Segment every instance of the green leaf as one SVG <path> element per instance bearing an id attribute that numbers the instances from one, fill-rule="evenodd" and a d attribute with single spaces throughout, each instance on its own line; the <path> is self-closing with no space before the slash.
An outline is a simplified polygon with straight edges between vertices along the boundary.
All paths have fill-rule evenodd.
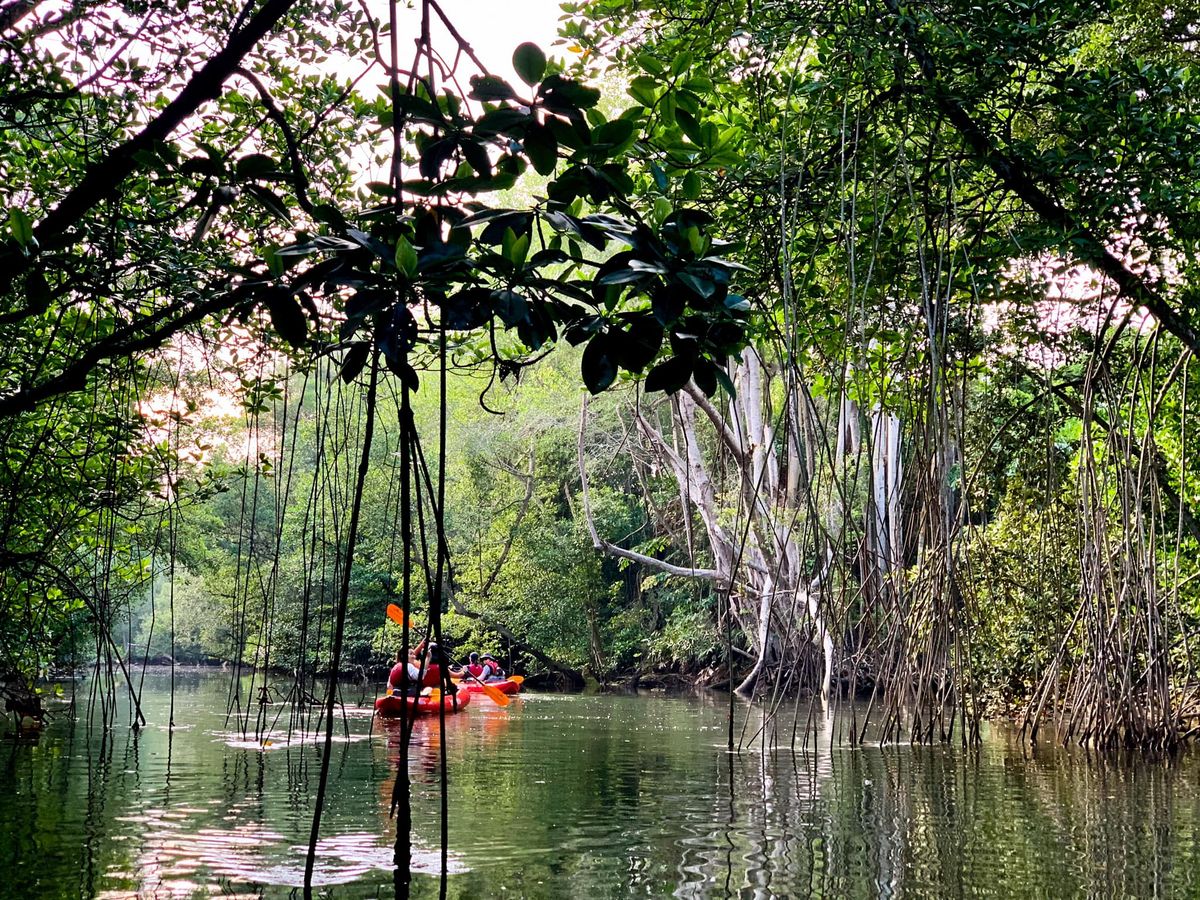
<path id="1" fill-rule="evenodd" d="M 586 86 L 576 81 L 565 79 L 558 75 L 551 75 L 543 80 L 538 92 L 543 96 L 546 106 L 557 109 L 587 109 L 593 107 L 599 102 L 600 94 L 598 89 Z"/>
<path id="2" fill-rule="evenodd" d="M 512 246 L 512 254 L 510 259 L 517 268 L 521 267 L 526 260 L 530 243 L 530 234 L 523 234 L 516 240 Z"/>
<path id="3" fill-rule="evenodd" d="M 656 289 L 652 296 L 652 310 L 655 317 L 663 326 L 671 326 L 682 314 L 686 306 L 684 293 L 675 286 L 674 290 L 669 284 Z"/>
<path id="4" fill-rule="evenodd" d="M 653 74 L 660 74 L 664 72 L 665 67 L 658 59 L 647 52 L 638 55 L 636 59 L 641 68 Z"/>
<path id="5" fill-rule="evenodd" d="M 582 356 L 581 371 L 585 385 L 592 394 L 599 394 L 609 387 L 615 379 L 618 372 L 616 365 L 609 354 L 609 337 L 607 333 L 599 332 L 589 341 Z"/>
<path id="6" fill-rule="evenodd" d="M 271 274 L 276 278 L 281 277 L 284 273 L 284 257 L 279 254 L 277 245 L 272 244 L 263 249 L 263 258 L 266 263 Z"/>
<path id="7" fill-rule="evenodd" d="M 751 307 L 749 302 L 741 295 L 730 293 L 725 298 L 724 303 L 727 309 L 739 312 L 745 312 L 749 311 Z"/>
<path id="8" fill-rule="evenodd" d="M 651 317 L 644 315 L 630 325 L 628 332 L 622 332 L 612 335 L 612 352 L 620 366 L 632 372 L 641 372 L 653 361 L 662 345 L 664 333 L 662 326 Z"/>
<path id="9" fill-rule="evenodd" d="M 627 119 L 616 119 L 605 123 L 594 131 L 593 137 L 594 143 L 610 144 L 618 147 L 631 139 L 634 133 L 634 123 Z"/>
<path id="10" fill-rule="evenodd" d="M 675 118 L 676 122 L 690 140 L 699 147 L 705 147 L 706 143 L 701 125 L 693 115 L 685 110 L 681 108 L 676 111 Z"/>
<path id="11" fill-rule="evenodd" d="M 492 166 L 487 149 L 482 143 L 465 138 L 460 144 L 460 148 L 465 158 L 472 168 L 480 176 L 488 179 L 492 174 Z"/>
<path id="12" fill-rule="evenodd" d="M 279 168 L 276 160 L 265 154 L 253 153 L 236 160 L 235 171 L 237 178 L 242 180 L 269 176 L 277 173 Z"/>
<path id="13" fill-rule="evenodd" d="M 728 374 L 723 367 L 714 364 L 713 373 L 719 385 L 731 399 L 736 399 L 736 390 L 734 385 Z"/>
<path id="14" fill-rule="evenodd" d="M 555 171 L 558 160 L 558 142 L 553 131 L 546 126 L 534 123 L 527 128 L 523 143 L 524 149 L 535 170 L 543 176 L 549 176 Z"/>
<path id="15" fill-rule="evenodd" d="M 282 221 L 288 223 L 292 221 L 290 212 L 287 208 L 285 201 L 277 194 L 264 186 L 254 183 L 247 183 L 245 187 L 246 192 L 257 202 L 273 215 Z"/>
<path id="16" fill-rule="evenodd" d="M 505 107 L 487 111 L 474 125 L 474 133 L 481 136 L 488 136 L 503 133 L 511 135 L 519 135 L 522 127 L 533 118 L 522 110 Z"/>
<path id="17" fill-rule="evenodd" d="M 529 308 L 526 299 L 520 294 L 510 290 L 496 290 L 492 292 L 495 314 L 502 320 L 506 327 L 514 327 L 529 318 Z"/>
<path id="18" fill-rule="evenodd" d="M 694 171 L 689 171 L 685 176 L 682 182 L 682 191 L 686 199 L 693 200 L 699 198 L 701 191 L 701 180 L 698 174 Z"/>
<path id="19" fill-rule="evenodd" d="M 528 85 L 532 86 L 540 82 L 545 72 L 547 61 L 546 55 L 537 45 L 526 41 L 516 48 L 512 58 L 513 68 L 521 79 Z"/>
<path id="20" fill-rule="evenodd" d="M 396 268 L 407 277 L 411 278 L 416 274 L 418 263 L 418 255 L 412 244 L 402 236 L 397 241 L 394 257 Z"/>
<path id="21" fill-rule="evenodd" d="M 638 76 L 631 81 L 628 92 L 631 97 L 646 107 L 653 107 L 657 99 L 658 93 L 658 83 L 653 79 L 646 76 Z"/>
<path id="22" fill-rule="evenodd" d="M 666 174 L 657 162 L 651 162 L 650 168 L 655 184 L 659 190 L 665 192 L 668 187 L 668 180 Z"/>
<path id="23" fill-rule="evenodd" d="M 689 272 L 683 271 L 678 273 L 679 279 L 693 291 L 701 297 L 706 299 L 712 296 L 716 289 L 715 283 L 705 278 L 699 277 Z"/>
<path id="24" fill-rule="evenodd" d="M 473 99 L 485 101 L 496 100 L 508 100 L 516 97 L 515 91 L 505 80 L 491 75 L 475 75 L 470 78 L 471 90 L 469 96 Z"/>
<path id="25" fill-rule="evenodd" d="M 711 397 L 717 390 L 716 365 L 706 359 L 700 358 L 695 361 L 693 369 L 693 379 L 696 385 L 707 397 Z"/>
<path id="26" fill-rule="evenodd" d="M 8 216 L 9 228 L 14 238 L 22 248 L 28 247 L 33 239 L 33 232 L 31 220 L 20 208 L 10 207 Z"/>
<path id="27" fill-rule="evenodd" d="M 351 347 L 346 355 L 339 375 L 345 383 L 350 384 L 363 369 L 368 359 L 370 348 L 370 344 L 366 342 L 358 342 Z"/>
<path id="28" fill-rule="evenodd" d="M 293 346 L 300 347 L 304 345 L 307 334 L 307 320 L 300 305 L 290 289 L 279 287 L 270 290 L 265 299 L 274 329 L 286 341 Z"/>
<path id="29" fill-rule="evenodd" d="M 526 233 L 519 236 L 510 228 L 506 228 L 504 234 L 502 242 L 502 255 L 515 267 L 520 268 L 525 261 L 530 243 L 530 235 Z"/>
<path id="30" fill-rule="evenodd" d="M 655 366 L 650 372 L 646 379 L 644 387 L 647 392 L 663 391 L 669 394 L 676 393 L 685 386 L 692 373 L 692 360 L 679 357 L 673 357 Z"/>

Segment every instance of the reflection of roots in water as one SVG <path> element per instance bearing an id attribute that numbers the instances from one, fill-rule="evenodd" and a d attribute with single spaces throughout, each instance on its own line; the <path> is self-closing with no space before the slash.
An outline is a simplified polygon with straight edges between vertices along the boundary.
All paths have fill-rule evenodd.
<path id="1" fill-rule="evenodd" d="M 286 836 L 253 823 L 228 829 L 205 828 L 184 832 L 174 810 L 147 817 L 147 822 L 161 827 L 145 835 L 145 846 L 134 866 L 134 873 L 110 871 L 112 877 L 138 881 L 135 896 L 192 897 L 206 889 L 212 895 L 230 896 L 227 881 L 249 886 L 303 886 L 307 845 L 288 843 Z M 323 838 L 317 844 L 313 886 L 347 884 L 375 871 L 392 871 L 393 848 L 374 833 L 350 833 Z M 439 851 L 413 848 L 411 872 L 436 875 L 441 871 Z M 468 870 L 461 860 L 451 856 L 447 865 L 447 874 L 458 874 Z M 112 890 L 96 895 L 103 900 L 132 896 L 128 891 Z"/>

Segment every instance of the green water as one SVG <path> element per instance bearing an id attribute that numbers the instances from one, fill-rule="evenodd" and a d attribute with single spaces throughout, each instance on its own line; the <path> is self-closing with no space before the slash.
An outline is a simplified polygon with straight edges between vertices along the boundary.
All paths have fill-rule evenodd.
<path id="1" fill-rule="evenodd" d="M 1009 735 L 992 731 L 981 749 L 840 746 L 829 724 L 805 753 L 724 753 L 726 699 L 530 694 L 501 710 L 481 698 L 447 722 L 450 814 L 446 891 L 449 898 L 768 897 L 1200 897 L 1200 760 L 1120 762 L 1050 748 L 1030 753 Z M 166 677 L 147 675 L 144 705 L 150 725 L 138 735 L 121 726 L 108 736 L 61 712 L 37 743 L 0 743 L 0 895 L 27 898 L 92 897 L 298 896 L 320 758 L 316 744 L 245 745 L 225 724 L 227 676 L 190 674 L 178 676 L 175 732 L 168 742 Z M 334 745 L 330 791 L 316 871 L 319 897 L 392 897 L 390 793 L 398 757 L 394 731 L 371 726 L 369 711 L 351 709 L 347 718 L 351 737 Z M 436 720 L 418 724 L 410 766 L 417 847 L 413 897 L 438 896 L 438 811 L 440 746 Z M 761 712 L 739 706 L 737 723 L 756 730 Z"/>

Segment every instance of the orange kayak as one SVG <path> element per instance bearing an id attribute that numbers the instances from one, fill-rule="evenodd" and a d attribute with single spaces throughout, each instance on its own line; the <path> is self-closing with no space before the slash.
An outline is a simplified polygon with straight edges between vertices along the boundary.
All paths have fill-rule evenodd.
<path id="1" fill-rule="evenodd" d="M 518 693 L 520 689 L 520 683 L 506 679 L 506 680 L 494 682 L 487 682 L 487 687 L 498 689 L 501 693 L 510 695 Z M 483 688 L 478 682 L 468 679 L 468 680 L 456 680 L 460 693 L 465 692 L 469 694 L 483 693 Z"/>
<path id="2" fill-rule="evenodd" d="M 446 714 L 452 714 L 463 710 L 469 705 L 471 697 L 468 692 L 460 690 L 456 695 L 443 695 L 440 700 L 434 701 L 427 697 L 408 697 L 393 695 L 380 696 L 375 703 L 376 715 L 385 718 L 399 718 L 406 703 L 409 715 L 419 715 L 436 714 L 440 708 L 445 710 Z"/>

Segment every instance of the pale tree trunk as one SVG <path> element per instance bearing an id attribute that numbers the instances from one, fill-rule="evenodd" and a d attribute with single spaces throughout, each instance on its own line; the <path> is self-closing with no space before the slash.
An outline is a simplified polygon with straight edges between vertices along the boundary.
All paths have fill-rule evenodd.
<path id="1" fill-rule="evenodd" d="M 804 545 L 818 538 L 807 523 L 811 489 L 820 453 L 802 445 L 800 435 L 812 432 L 814 423 L 783 419 L 782 440 L 769 416 L 771 375 L 753 350 L 747 350 L 732 370 L 737 392 L 724 413 L 692 383 L 670 401 L 669 431 L 660 423 L 668 407 L 636 409 L 634 419 L 642 448 L 676 479 L 682 503 L 699 518 L 713 562 L 712 570 L 688 569 L 616 547 L 600 537 L 591 521 L 581 423 L 579 458 L 583 480 L 583 505 L 595 547 L 673 574 L 692 574 L 708 578 L 732 591 L 730 607 L 752 650 L 753 665 L 736 689 L 751 694 L 763 676 L 779 674 L 771 668 L 804 651 L 794 641 L 807 634 L 821 655 L 819 684 L 811 685 L 826 695 L 831 684 L 836 648 L 820 598 L 835 556 L 824 537 L 809 547 L 823 548 L 815 577 L 806 573 Z M 843 429 L 852 440 L 859 438 L 855 410 L 847 400 Z M 785 399 L 784 412 L 804 409 L 806 419 L 811 419 L 810 398 L 797 396 Z M 700 418 L 707 418 L 718 443 L 706 450 Z M 714 464 L 723 455 L 726 467 Z"/>

